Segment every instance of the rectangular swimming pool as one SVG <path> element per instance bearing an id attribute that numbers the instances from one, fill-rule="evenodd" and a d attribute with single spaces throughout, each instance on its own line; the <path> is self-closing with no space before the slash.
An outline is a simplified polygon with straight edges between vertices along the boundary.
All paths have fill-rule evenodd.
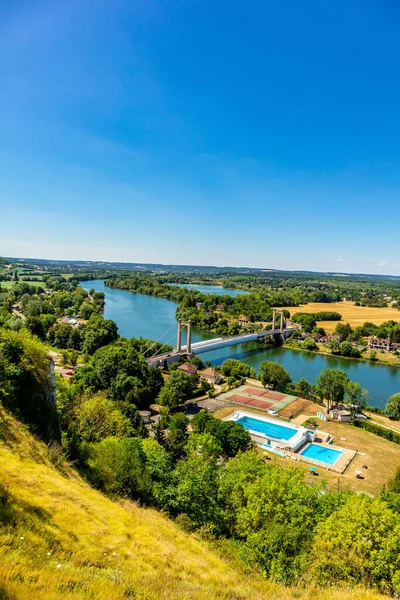
<path id="1" fill-rule="evenodd" d="M 290 440 L 297 432 L 297 430 L 291 427 L 286 427 L 270 421 L 258 419 L 243 415 L 235 421 L 241 424 L 244 428 L 261 434 L 269 438 L 277 439 Z"/>
<path id="2" fill-rule="evenodd" d="M 343 454 L 343 452 L 317 444 L 311 443 L 299 454 L 305 457 L 323 462 L 330 465 L 335 465 Z"/>

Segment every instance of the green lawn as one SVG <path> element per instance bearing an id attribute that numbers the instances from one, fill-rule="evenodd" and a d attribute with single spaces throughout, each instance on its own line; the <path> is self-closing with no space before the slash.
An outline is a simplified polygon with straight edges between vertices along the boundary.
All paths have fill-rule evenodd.
<path id="1" fill-rule="evenodd" d="M 0 281 L 0 290 L 3 289 L 8 289 L 12 287 L 16 282 L 12 281 Z M 26 283 L 33 286 L 40 286 L 45 287 L 45 286 L 44 282 L 40 280 L 35 280 L 37 281 L 26 281 L 21 283 Z"/>

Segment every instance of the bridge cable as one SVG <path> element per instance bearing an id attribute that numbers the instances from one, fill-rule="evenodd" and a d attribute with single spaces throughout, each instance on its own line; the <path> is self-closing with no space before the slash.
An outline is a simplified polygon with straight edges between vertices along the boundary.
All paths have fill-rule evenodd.
<path id="1" fill-rule="evenodd" d="M 144 357 L 157 343 L 161 343 L 160 340 L 174 328 L 176 327 L 176 324 L 173 324 L 170 328 L 165 331 L 158 339 L 149 346 L 149 347 L 140 355 Z M 168 340 L 172 339 L 173 336 L 171 336 Z M 165 341 L 163 344 L 165 345 Z"/>
<path id="2" fill-rule="evenodd" d="M 165 352 L 165 350 L 163 350 L 163 346 L 164 346 L 171 340 L 172 340 L 175 334 L 173 334 L 167 341 L 163 343 L 163 345 L 157 352 L 147 359 L 148 360 L 150 360 L 154 358 L 159 354 L 161 353 L 161 354 Z"/>

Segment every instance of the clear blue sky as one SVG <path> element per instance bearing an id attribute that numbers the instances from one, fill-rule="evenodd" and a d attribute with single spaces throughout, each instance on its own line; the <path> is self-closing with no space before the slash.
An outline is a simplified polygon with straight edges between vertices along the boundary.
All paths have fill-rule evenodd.
<path id="1" fill-rule="evenodd" d="M 11 256 L 199 264 L 400 274 L 400 4 L 395 0 L 297 0 L 236 2 L 228 0 L 16 0 L 0 2 L 0 254 Z"/>

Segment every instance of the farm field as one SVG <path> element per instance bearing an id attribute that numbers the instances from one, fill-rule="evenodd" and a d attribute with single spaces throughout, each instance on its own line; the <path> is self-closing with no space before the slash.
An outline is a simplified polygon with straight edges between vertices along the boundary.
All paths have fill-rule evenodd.
<path id="1" fill-rule="evenodd" d="M 40 286 L 44 287 L 45 286 L 44 282 L 40 280 L 32 281 L 25 281 L 19 280 L 18 282 L 26 283 L 33 286 Z M 11 288 L 14 284 L 16 282 L 12 281 L 0 281 L 0 288 L 7 289 Z"/>
<path id="2" fill-rule="evenodd" d="M 371 322 L 377 325 L 384 323 L 385 321 L 392 320 L 400 322 L 400 310 L 391 307 L 383 308 L 376 308 L 357 306 L 352 302 L 347 301 L 342 302 L 328 303 L 311 303 L 294 307 L 287 308 L 292 315 L 296 312 L 312 313 L 324 311 L 334 311 L 342 314 L 342 323 L 348 323 L 353 327 L 361 325 L 365 322 Z M 332 333 L 337 325 L 338 321 L 321 321 L 317 324 L 324 328 L 327 333 Z"/>

